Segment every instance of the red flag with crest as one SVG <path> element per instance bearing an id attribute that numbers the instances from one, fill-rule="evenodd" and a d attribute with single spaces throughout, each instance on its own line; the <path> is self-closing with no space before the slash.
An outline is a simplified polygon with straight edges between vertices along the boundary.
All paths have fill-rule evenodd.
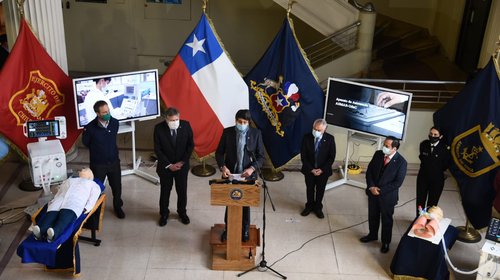
<path id="1" fill-rule="evenodd" d="M 60 141 L 66 153 L 73 146 L 80 133 L 76 125 L 75 106 L 71 80 L 50 56 L 34 35 L 25 19 L 21 19 L 19 34 L 10 54 L 0 73 L 0 133 L 18 148 L 16 149 L 21 152 L 23 157 L 27 157 L 27 144 L 38 140 L 27 138 L 23 133 L 23 126 L 26 121 L 36 120 L 54 119 L 55 116 L 66 116 L 67 138 Z"/>

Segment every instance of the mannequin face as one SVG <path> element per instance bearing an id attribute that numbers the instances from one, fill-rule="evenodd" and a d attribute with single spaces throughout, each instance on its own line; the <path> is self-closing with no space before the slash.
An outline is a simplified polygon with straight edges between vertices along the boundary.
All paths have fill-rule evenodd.
<path id="1" fill-rule="evenodd" d="M 79 173 L 79 177 L 82 178 L 86 179 L 93 180 L 94 176 L 93 177 L 93 173 L 90 168 L 83 168 Z"/>

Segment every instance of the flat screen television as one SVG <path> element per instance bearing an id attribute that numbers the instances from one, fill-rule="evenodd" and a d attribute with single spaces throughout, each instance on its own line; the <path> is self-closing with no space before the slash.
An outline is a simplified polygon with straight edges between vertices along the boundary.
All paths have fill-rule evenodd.
<path id="1" fill-rule="evenodd" d="M 325 112 L 325 118 L 328 124 L 367 134 L 384 137 L 389 136 L 393 136 L 398 139 L 404 140 L 408 123 L 412 94 L 407 92 L 390 89 L 334 78 L 329 78 L 327 90 Z"/>
<path id="2" fill-rule="evenodd" d="M 160 112 L 159 98 L 158 75 L 157 69 L 148 70 L 89 77 L 73 79 L 73 86 L 75 97 L 75 104 L 78 128 L 82 128 L 96 117 L 93 107 L 96 101 L 103 100 L 107 102 L 112 116 L 122 122 L 137 120 L 142 120 L 155 118 L 159 116 Z"/>

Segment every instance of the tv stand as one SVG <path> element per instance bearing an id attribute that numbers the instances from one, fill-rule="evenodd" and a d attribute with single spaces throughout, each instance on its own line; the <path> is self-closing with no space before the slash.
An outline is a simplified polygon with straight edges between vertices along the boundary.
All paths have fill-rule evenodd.
<path id="1" fill-rule="evenodd" d="M 350 149 L 350 143 L 353 142 L 363 143 L 373 145 L 377 144 L 377 150 L 382 148 L 382 138 L 380 137 L 370 135 L 352 131 L 348 130 L 347 142 L 346 153 L 344 162 L 344 166 L 341 167 L 340 170 L 342 178 L 327 184 L 325 191 L 345 184 L 353 186 L 364 189 L 366 188 L 366 183 L 357 181 L 349 178 L 348 170 Z"/>
<path id="2" fill-rule="evenodd" d="M 118 134 L 131 132 L 132 136 L 132 157 L 133 165 L 132 169 L 124 170 L 121 171 L 121 175 L 124 176 L 133 174 L 143 178 L 155 184 L 159 184 L 159 178 L 156 176 L 150 174 L 139 169 L 141 162 L 141 157 L 136 159 L 136 155 L 135 134 L 135 121 L 131 121 L 128 123 L 120 123 Z"/>

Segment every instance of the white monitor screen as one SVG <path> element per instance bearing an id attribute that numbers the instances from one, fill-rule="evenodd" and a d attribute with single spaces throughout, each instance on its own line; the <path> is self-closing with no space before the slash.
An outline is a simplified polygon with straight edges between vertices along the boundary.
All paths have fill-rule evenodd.
<path id="1" fill-rule="evenodd" d="M 120 121 L 143 120 L 157 117 L 160 113 L 158 79 L 158 71 L 156 69 L 133 72 L 122 73 L 74 79 L 73 84 L 76 106 L 76 111 L 78 128 L 82 128 L 96 117 L 93 106 L 97 101 L 104 100 L 109 106 L 111 115 Z"/>

